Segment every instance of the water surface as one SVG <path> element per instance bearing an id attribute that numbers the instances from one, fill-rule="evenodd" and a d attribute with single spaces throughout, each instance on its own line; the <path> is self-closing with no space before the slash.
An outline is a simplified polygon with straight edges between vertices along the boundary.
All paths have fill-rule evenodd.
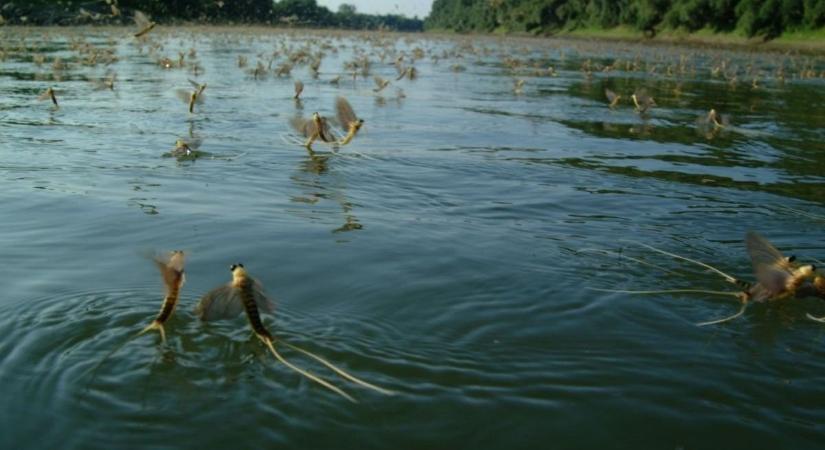
<path id="1" fill-rule="evenodd" d="M 706 261 L 745 279 L 753 279 L 742 236 L 753 228 L 799 259 L 824 258 L 825 128 L 823 61 L 818 56 L 564 41 L 224 29 L 159 30 L 142 46 L 124 29 L 2 29 L 3 60 L 0 66 L 0 257 L 4 262 L 0 305 L 0 392 L 0 446 L 4 448 L 110 448 L 127 444 L 158 448 L 544 448 L 821 448 L 824 436 L 825 328 L 804 316 L 825 314 L 821 300 L 755 306 L 741 319 L 711 328 L 694 324 L 736 312 L 737 303 L 724 297 L 662 295 L 643 297 L 590 291 L 585 287 L 734 289 L 718 277 L 626 242 L 636 240 Z M 200 295 L 229 279 L 228 265 L 241 261 L 277 301 L 277 314 L 265 320 L 276 336 L 315 351 L 359 376 L 398 392 L 390 398 L 335 380 L 360 401 L 355 405 L 303 379 L 276 362 L 250 333 L 244 319 L 202 324 L 191 313 Z M 180 307 L 167 327 L 167 346 L 153 334 L 136 339 L 103 363 L 92 378 L 86 373 L 106 354 L 148 323 L 161 305 L 162 286 L 145 253 L 174 249 L 190 252 Z M 318 111 L 331 117 L 335 96 L 345 95 L 366 124 L 353 143 L 338 150 L 320 144 L 309 154 L 289 126 L 290 118 Z M 190 115 L 174 91 L 189 88 L 188 77 L 208 84 L 206 101 Z M 165 157 L 178 139 L 199 140 L 209 156 L 188 162 Z M 324 54 L 317 79 L 301 57 L 288 77 L 272 72 L 302 49 L 308 55 Z M 641 116 L 626 99 L 643 86 L 659 105 Z M 696 126 L 711 107 L 730 118 L 722 131 Z M 371 61 L 369 76 L 353 76 L 345 64 L 363 54 Z M 657 263 L 663 271 L 588 249 L 608 250 Z M 395 60 L 415 65 L 418 78 L 398 80 Z M 332 379 L 327 370 L 285 349 L 290 360 Z M 57 88 L 60 108 L 35 98 L 49 86 Z M 626 96 L 618 108 L 610 109 L 603 94 L 606 87 Z M 94 89 L 109 70 L 118 73 L 114 91 Z M 117 61 L 91 63 L 89 47 L 116 55 Z M 259 60 L 266 67 L 274 53 L 272 69 L 259 79 L 248 72 Z M 300 104 L 291 99 L 295 78 L 307 85 Z M 373 74 L 392 80 L 384 92 L 374 93 Z M 161 68 L 158 59 L 177 60 L 184 51 L 184 67 Z M 515 78 L 526 80 L 521 95 L 513 92 Z M 69 65 L 54 71 L 54 57 Z"/>

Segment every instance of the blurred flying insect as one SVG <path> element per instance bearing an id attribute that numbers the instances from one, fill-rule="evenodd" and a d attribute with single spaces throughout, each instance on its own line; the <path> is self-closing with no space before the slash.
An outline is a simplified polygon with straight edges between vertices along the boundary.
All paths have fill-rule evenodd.
<path id="1" fill-rule="evenodd" d="M 49 87 L 48 89 L 41 94 L 38 98 L 39 101 L 44 101 L 42 100 L 50 99 L 54 105 L 55 107 L 59 108 L 58 99 L 57 101 L 56 92 L 52 87 Z"/>
<path id="2" fill-rule="evenodd" d="M 617 106 L 622 97 L 622 96 L 617 94 L 613 91 L 605 87 L 604 91 L 605 95 L 609 102 L 609 108 L 613 109 Z"/>
<path id="3" fill-rule="evenodd" d="M 304 145 L 308 150 L 312 150 L 311 146 L 317 138 L 326 143 L 335 144 L 337 140 L 331 129 L 328 120 L 315 111 L 309 119 L 304 119 L 300 117 L 296 117 L 291 120 L 291 124 L 295 130 L 299 132 L 303 137 L 307 138 Z"/>
<path id="4" fill-rule="evenodd" d="M 108 75 L 101 79 L 93 80 L 95 90 L 114 90 L 114 86 L 116 79 L 116 73 L 111 71 Z"/>
<path id="5" fill-rule="evenodd" d="M 384 79 L 381 77 L 376 75 L 374 78 L 374 81 L 376 85 L 376 88 L 372 90 L 377 93 L 381 91 L 389 85 L 390 83 L 389 81 Z"/>
<path id="6" fill-rule="evenodd" d="M 294 84 L 294 94 L 293 99 L 298 100 L 300 96 L 304 89 L 304 85 L 302 81 L 298 80 L 296 80 Z"/>
<path id="7" fill-rule="evenodd" d="M 247 70 L 248 74 L 253 77 L 253 79 L 257 80 L 265 78 L 268 72 L 266 68 L 261 61 L 258 61 L 255 68 Z"/>
<path id="8" fill-rule="evenodd" d="M 515 79 L 514 82 L 513 88 L 513 92 L 515 95 L 519 95 L 523 94 L 523 89 L 525 82 L 525 80 L 521 79 Z"/>
<path id="9" fill-rule="evenodd" d="M 188 111 L 193 114 L 194 104 L 202 104 L 204 98 L 203 91 L 207 88 L 207 83 L 200 84 L 194 80 L 188 79 L 189 83 L 193 86 L 194 90 L 190 92 L 183 89 L 175 91 L 180 99 L 188 104 Z"/>
<path id="10" fill-rule="evenodd" d="M 337 118 L 346 135 L 337 143 L 340 145 L 346 145 L 351 142 L 363 125 L 364 121 L 356 116 L 354 111 L 349 102 L 343 97 L 338 96 L 335 103 Z"/>
<path id="11" fill-rule="evenodd" d="M 288 362 L 275 348 L 275 338 L 264 325 L 261 318 L 261 312 L 274 313 L 274 304 L 267 296 L 261 283 L 250 276 L 241 263 L 230 265 L 232 280 L 227 284 L 214 289 L 203 296 L 195 310 L 196 315 L 203 321 L 208 321 L 233 318 L 238 316 L 241 312 L 245 312 L 249 323 L 254 333 L 271 352 L 276 359 L 294 371 L 353 402 L 357 402 L 354 398 L 339 388 L 323 379 L 308 372 Z M 353 376 L 319 356 L 279 339 L 279 342 L 319 362 L 332 370 L 339 375 L 357 384 L 385 394 L 392 394 L 392 392 L 359 379 Z"/>
<path id="12" fill-rule="evenodd" d="M 138 32 L 134 34 L 134 37 L 138 38 L 142 37 L 151 31 L 157 24 L 151 21 L 145 14 L 140 11 L 136 10 L 134 14 L 133 19 L 139 30 Z"/>
<path id="13" fill-rule="evenodd" d="M 414 80 L 417 76 L 417 71 L 414 66 L 410 66 L 405 69 L 401 70 L 399 75 L 396 79 L 396 81 L 400 81 L 402 79 L 406 77 L 410 80 Z"/>
<path id="14" fill-rule="evenodd" d="M 689 293 L 735 296 L 743 305 L 736 314 L 721 319 L 703 322 L 696 325 L 702 326 L 723 323 L 742 316 L 750 302 L 762 302 L 786 299 L 792 297 L 824 295 L 825 281 L 817 273 L 814 265 L 796 265 L 794 256 L 786 257 L 761 235 L 753 231 L 746 233 L 745 242 L 754 270 L 757 282 L 752 284 L 734 277 L 706 263 L 640 243 L 636 244 L 656 252 L 701 266 L 723 277 L 728 282 L 736 285 L 742 290 L 738 292 L 728 291 L 711 291 L 696 289 L 656 290 L 627 290 L 593 289 L 599 291 L 635 294 Z"/>
<path id="15" fill-rule="evenodd" d="M 712 125 L 717 128 L 724 128 L 724 124 L 720 122 L 720 116 L 715 109 L 712 108 L 705 117 L 704 122 L 709 125 L 713 124 Z"/>
<path id="16" fill-rule="evenodd" d="M 708 113 L 697 118 L 697 131 L 706 137 L 704 138 L 711 139 L 715 137 L 730 124 L 729 119 L 727 115 L 720 115 L 715 109 L 711 109 Z"/>
<path id="17" fill-rule="evenodd" d="M 647 94 L 646 90 L 643 88 L 637 90 L 631 97 L 634 103 L 637 112 L 641 114 L 645 113 L 651 108 L 657 106 L 653 98 Z"/>

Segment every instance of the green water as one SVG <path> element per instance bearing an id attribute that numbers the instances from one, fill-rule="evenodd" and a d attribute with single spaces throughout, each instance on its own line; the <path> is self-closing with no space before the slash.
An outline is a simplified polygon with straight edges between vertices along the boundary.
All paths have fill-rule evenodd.
<path id="1" fill-rule="evenodd" d="M 586 287 L 734 289 L 715 275 L 626 242 L 640 241 L 708 262 L 745 279 L 753 278 L 742 239 L 747 230 L 758 230 L 784 252 L 805 261 L 824 257 L 825 80 L 794 75 L 806 68 L 825 69 L 824 59 L 814 56 L 563 41 L 202 29 L 152 31 L 155 47 L 140 47 L 126 29 L 0 29 L 4 60 L 0 64 L 0 260 L 4 261 L 0 301 L 0 448 L 229 448 L 821 448 L 825 439 L 825 326 L 806 319 L 805 314 L 825 315 L 825 304 L 815 299 L 755 305 L 740 319 L 708 328 L 695 323 L 730 315 L 739 307 L 733 299 L 703 295 L 636 296 L 592 291 Z M 252 335 L 244 318 L 201 324 L 191 311 L 202 294 L 230 280 L 229 265 L 241 261 L 276 301 L 276 314 L 264 319 L 274 334 L 322 355 L 360 377 L 398 393 L 387 397 L 350 384 L 292 350 L 282 350 L 291 361 L 333 381 L 360 401 L 354 405 L 280 365 Z M 180 306 L 168 325 L 166 346 L 153 333 L 132 341 L 89 374 L 101 358 L 151 321 L 161 305 L 162 285 L 146 253 L 175 249 L 189 252 Z M 338 150 L 319 144 L 312 155 L 298 144 L 288 120 L 317 111 L 331 117 L 335 96 L 345 95 L 366 125 L 351 144 Z M 325 54 L 316 80 L 305 63 L 294 66 L 291 76 L 255 78 L 245 71 L 278 52 L 272 68 L 303 47 Z M 605 86 L 627 97 L 644 86 L 659 105 L 640 117 L 626 99 L 613 111 L 606 106 Z M 174 90 L 189 88 L 187 77 L 208 83 L 206 100 L 190 115 Z M 190 68 L 161 69 L 156 60 L 192 48 L 204 72 L 195 77 Z M 84 65 L 78 39 L 118 55 L 112 64 Z M 168 156 L 177 139 L 200 140 L 204 157 L 179 161 Z M 419 47 L 418 79 L 396 81 L 395 61 L 403 52 L 406 65 Z M 730 119 L 727 128 L 710 132 L 696 123 L 712 107 Z M 371 75 L 354 80 L 344 66 L 359 53 L 371 59 Z M 640 66 L 583 76 L 582 63 L 609 65 L 618 58 Z M 736 86 L 710 71 L 722 62 L 739 72 Z M 114 91 L 93 89 L 108 69 L 118 73 Z M 58 89 L 59 109 L 35 98 L 50 85 Z M 587 249 L 609 250 L 657 264 L 660 269 Z M 291 99 L 294 78 L 307 85 L 299 105 Z M 372 73 L 391 80 L 389 88 L 375 94 Z M 523 61 L 513 72 L 501 63 L 505 56 Z M 514 77 L 526 80 L 522 95 L 513 94 Z M 52 58 L 61 57 L 69 66 L 55 74 Z M 665 67 L 682 62 L 686 69 L 669 76 Z M 238 68 L 238 55 L 247 56 L 249 67 Z M 774 76 L 781 65 L 787 76 L 783 83 Z M 536 70 L 554 66 L 555 77 Z M 760 74 L 756 89 L 747 74 Z"/>

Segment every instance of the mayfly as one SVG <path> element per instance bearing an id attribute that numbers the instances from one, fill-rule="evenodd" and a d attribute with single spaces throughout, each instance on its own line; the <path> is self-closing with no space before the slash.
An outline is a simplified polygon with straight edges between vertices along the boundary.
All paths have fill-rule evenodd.
<path id="1" fill-rule="evenodd" d="M 134 37 L 138 38 L 142 37 L 152 30 L 156 25 L 156 23 L 149 20 L 149 19 L 145 14 L 140 11 L 135 11 L 133 19 L 139 30 L 138 32 L 134 34 Z"/>
<path id="2" fill-rule="evenodd" d="M 180 290 L 185 282 L 184 267 L 185 259 L 185 255 L 182 250 L 172 251 L 167 257 L 156 257 L 152 259 L 159 270 L 165 287 L 165 295 L 161 310 L 154 320 L 138 334 L 138 336 L 155 329 L 159 331 L 163 344 L 166 340 L 164 326 L 165 322 L 170 318 L 174 311 L 178 301 Z"/>
<path id="3" fill-rule="evenodd" d="M 260 312 L 272 313 L 274 309 L 274 304 L 267 296 L 261 283 L 249 275 L 243 265 L 239 263 L 230 266 L 232 281 L 207 293 L 200 301 L 195 310 L 200 319 L 206 321 L 233 318 L 244 312 L 254 333 L 272 353 L 275 358 L 289 368 L 351 401 L 356 402 L 354 398 L 339 388 L 323 379 L 308 372 L 288 362 L 275 348 L 275 338 L 264 325 L 261 318 Z M 321 363 L 343 377 L 359 385 L 387 394 L 392 392 L 359 379 L 351 375 L 319 356 L 291 344 L 279 340 L 279 342 Z"/>
<path id="4" fill-rule="evenodd" d="M 324 142 L 334 144 L 337 140 L 330 128 L 328 121 L 318 113 L 314 112 L 310 119 L 304 119 L 300 117 L 296 117 L 291 120 L 291 124 L 295 130 L 307 139 L 304 144 L 307 149 L 311 150 L 311 146 L 317 138 Z"/>
<path id="5" fill-rule="evenodd" d="M 335 105 L 336 107 L 337 118 L 343 130 L 347 133 L 338 143 L 340 145 L 346 145 L 351 141 L 361 128 L 364 123 L 363 119 L 359 119 L 355 114 L 349 102 L 343 97 L 337 97 Z"/>
<path id="6" fill-rule="evenodd" d="M 712 108 L 701 120 L 701 124 L 702 123 L 707 126 L 712 126 L 715 128 L 723 128 L 726 126 L 727 122 L 726 116 L 720 116 L 715 109 Z"/>
<path id="7" fill-rule="evenodd" d="M 93 80 L 95 90 L 114 90 L 114 86 L 116 79 L 116 72 L 109 72 L 106 77 L 97 80 Z"/>
<path id="8" fill-rule="evenodd" d="M 193 80 L 189 79 L 189 83 L 193 86 L 194 90 L 190 92 L 183 89 L 180 89 L 176 91 L 179 98 L 188 104 L 188 111 L 193 114 L 194 104 L 202 104 L 204 98 L 203 91 L 207 88 L 207 83 L 200 84 Z"/>
<path id="9" fill-rule="evenodd" d="M 399 75 L 396 79 L 396 81 L 400 81 L 402 79 L 406 77 L 410 80 L 414 80 L 417 76 L 417 72 L 415 68 L 416 67 L 411 66 L 407 68 L 402 70 L 399 70 Z"/>
<path id="10" fill-rule="evenodd" d="M 517 79 L 513 80 L 513 93 L 516 95 L 520 95 L 523 93 L 523 89 L 525 82 L 525 80 L 521 79 Z"/>
<path id="11" fill-rule="evenodd" d="M 711 139 L 724 130 L 730 125 L 728 115 L 720 115 L 715 109 L 711 109 L 707 114 L 698 117 L 696 122 L 697 128 L 697 132 L 701 134 L 707 139 Z"/>
<path id="12" fill-rule="evenodd" d="M 642 88 L 637 90 L 631 97 L 634 103 L 637 112 L 642 114 L 646 112 L 652 107 L 657 106 L 653 98 L 648 95 L 645 89 Z"/>
<path id="13" fill-rule="evenodd" d="M 51 99 L 51 100 L 55 107 L 59 107 L 58 101 L 56 95 L 56 91 L 51 87 L 50 87 L 38 97 L 38 100 L 43 101 L 41 100 Z"/>
<path id="14" fill-rule="evenodd" d="M 376 75 L 374 78 L 374 81 L 376 85 L 376 88 L 372 90 L 377 93 L 381 91 L 389 85 L 390 83 L 389 81 L 384 79 L 381 77 Z"/>
<path id="15" fill-rule="evenodd" d="M 199 150 L 201 143 L 201 139 L 194 138 L 189 140 L 179 139 L 176 140 L 175 147 L 170 151 L 163 154 L 163 157 L 173 157 L 180 161 L 195 160 L 202 157 L 212 156 L 210 153 Z"/>
<path id="16" fill-rule="evenodd" d="M 97 364 L 89 371 L 92 372 L 98 368 L 103 362 L 125 346 L 128 343 L 134 339 L 152 330 L 158 330 L 161 337 L 161 342 L 165 344 L 166 340 L 166 335 L 164 326 L 173 314 L 178 302 L 180 291 L 185 282 L 184 268 L 185 260 L 185 252 L 177 250 L 162 256 L 154 256 L 152 259 L 159 270 L 165 289 L 165 295 L 160 311 L 149 325 L 110 352 Z"/>
<path id="17" fill-rule="evenodd" d="M 294 91 L 295 93 L 293 97 L 296 100 L 298 100 L 300 96 L 304 89 L 304 85 L 302 81 L 298 80 L 296 80 L 294 84 Z"/>
<path id="18" fill-rule="evenodd" d="M 617 106 L 622 97 L 622 96 L 617 94 L 613 91 L 607 88 L 606 87 L 604 91 L 609 103 L 609 108 L 613 109 Z"/>
<path id="19" fill-rule="evenodd" d="M 656 252 L 701 266 L 723 277 L 728 282 L 736 285 L 742 290 L 738 292 L 728 291 L 712 291 L 696 289 L 656 290 L 635 291 L 623 290 L 595 289 L 601 291 L 635 294 L 683 293 L 692 293 L 735 296 L 742 304 L 740 310 L 734 315 L 720 319 L 699 323 L 700 326 L 716 324 L 726 322 L 743 315 L 750 302 L 764 302 L 808 295 L 812 292 L 807 281 L 815 276 L 816 267 L 812 265 L 796 265 L 794 256 L 786 257 L 761 235 L 750 230 L 746 235 L 745 242 L 754 270 L 757 282 L 753 284 L 738 279 L 706 263 L 640 243 L 636 244 Z M 825 281 L 820 278 L 819 285 L 825 287 Z"/>

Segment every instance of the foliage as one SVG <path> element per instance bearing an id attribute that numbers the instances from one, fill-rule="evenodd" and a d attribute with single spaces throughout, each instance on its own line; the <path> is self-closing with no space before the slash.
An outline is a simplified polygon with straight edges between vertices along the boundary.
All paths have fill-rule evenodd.
<path id="1" fill-rule="evenodd" d="M 651 33 L 666 28 L 693 31 L 706 28 L 718 31 L 731 31 L 738 29 L 748 36 L 762 35 L 769 38 L 777 36 L 786 30 L 810 30 L 825 26 L 825 0 L 435 0 L 430 15 L 425 22 L 425 29 L 453 30 L 460 32 L 497 30 L 540 33 L 550 33 L 561 30 L 588 27 L 608 28 L 623 25 Z"/>
<path id="2" fill-rule="evenodd" d="M 317 4 L 316 0 L 93 0 L 0 0 L 0 14 L 9 23 L 51 24 L 100 23 L 130 23 L 133 12 L 139 10 L 147 14 L 154 20 L 160 23 L 191 22 L 204 23 L 224 23 L 231 22 L 254 23 L 266 23 L 321 27 L 336 27 L 354 29 L 385 29 L 405 31 L 420 31 L 424 28 L 422 20 L 396 15 L 371 15 L 358 13 L 353 5 L 344 4 L 335 12 Z M 118 14 L 114 14 L 112 4 L 116 7 Z"/>

